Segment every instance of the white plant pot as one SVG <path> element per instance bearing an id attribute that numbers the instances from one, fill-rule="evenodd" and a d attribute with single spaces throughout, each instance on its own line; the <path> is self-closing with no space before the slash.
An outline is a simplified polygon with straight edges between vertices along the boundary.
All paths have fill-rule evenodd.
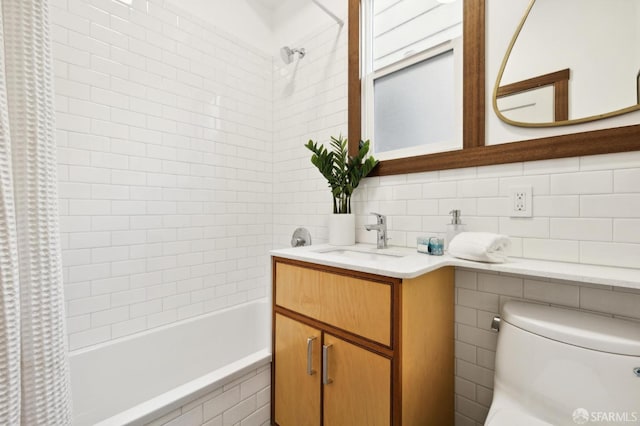
<path id="1" fill-rule="evenodd" d="M 344 246 L 355 244 L 355 214 L 329 214 L 329 244 L 333 245 Z"/>

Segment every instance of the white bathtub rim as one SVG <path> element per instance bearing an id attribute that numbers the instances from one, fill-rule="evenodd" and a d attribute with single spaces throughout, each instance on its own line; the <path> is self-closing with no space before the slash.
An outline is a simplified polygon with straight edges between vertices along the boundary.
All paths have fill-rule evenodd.
<path id="1" fill-rule="evenodd" d="M 256 304 L 268 303 L 267 298 L 262 298 L 235 305 L 233 305 L 223 309 L 214 311 L 166 324 L 129 335 L 117 338 L 104 342 L 86 347 L 73 350 L 68 352 L 68 357 L 80 355 L 107 347 L 119 343 L 125 342 L 169 329 L 175 327 L 202 320 L 237 309 L 239 309 Z"/>
<path id="2" fill-rule="evenodd" d="M 257 368 L 268 365 L 272 359 L 271 349 L 265 348 L 203 376 L 186 383 L 95 424 L 94 426 L 135 426 L 144 424 L 160 417 L 196 399 L 201 397 Z"/>

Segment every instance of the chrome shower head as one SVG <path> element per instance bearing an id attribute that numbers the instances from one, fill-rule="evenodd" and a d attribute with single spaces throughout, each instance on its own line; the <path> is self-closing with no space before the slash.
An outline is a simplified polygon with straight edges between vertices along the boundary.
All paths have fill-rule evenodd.
<path id="1" fill-rule="evenodd" d="M 280 54 L 282 59 L 285 64 L 289 64 L 293 62 L 294 55 L 297 53 L 300 59 L 304 58 L 306 53 L 304 48 L 296 48 L 292 49 L 287 46 L 285 46 L 280 49 Z"/>
<path id="2" fill-rule="evenodd" d="M 293 52 L 292 51 L 288 46 L 285 46 L 280 49 L 281 60 L 282 59 L 285 64 L 290 64 L 292 61 Z"/>

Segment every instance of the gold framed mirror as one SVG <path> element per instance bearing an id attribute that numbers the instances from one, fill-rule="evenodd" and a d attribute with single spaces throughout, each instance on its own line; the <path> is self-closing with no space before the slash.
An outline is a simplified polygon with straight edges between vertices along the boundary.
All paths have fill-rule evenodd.
<path id="1" fill-rule="evenodd" d="M 640 124 L 537 138 L 496 145 L 485 145 L 485 0 L 464 0 L 463 45 L 464 53 L 463 76 L 463 149 L 426 155 L 382 161 L 372 175 L 389 175 L 529 161 L 640 150 Z M 348 135 L 351 154 L 356 151 L 361 134 L 360 31 L 360 0 L 349 0 L 348 55 Z"/>
<path id="2" fill-rule="evenodd" d="M 602 0 L 530 0 L 505 52 L 494 86 L 492 99 L 494 112 L 503 121 L 514 126 L 527 127 L 553 127 L 583 123 L 621 115 L 640 109 L 638 73 L 640 66 L 640 51 L 637 46 L 640 35 L 638 20 L 640 13 L 640 3 L 636 0 L 621 0 L 613 2 Z"/>

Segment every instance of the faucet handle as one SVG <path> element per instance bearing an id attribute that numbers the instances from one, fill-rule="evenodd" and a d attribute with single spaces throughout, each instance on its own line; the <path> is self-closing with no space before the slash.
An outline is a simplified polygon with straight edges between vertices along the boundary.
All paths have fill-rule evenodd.
<path id="1" fill-rule="evenodd" d="M 370 212 L 370 214 L 375 215 L 377 220 L 377 224 L 385 224 L 386 222 L 386 216 L 375 212 Z"/>

